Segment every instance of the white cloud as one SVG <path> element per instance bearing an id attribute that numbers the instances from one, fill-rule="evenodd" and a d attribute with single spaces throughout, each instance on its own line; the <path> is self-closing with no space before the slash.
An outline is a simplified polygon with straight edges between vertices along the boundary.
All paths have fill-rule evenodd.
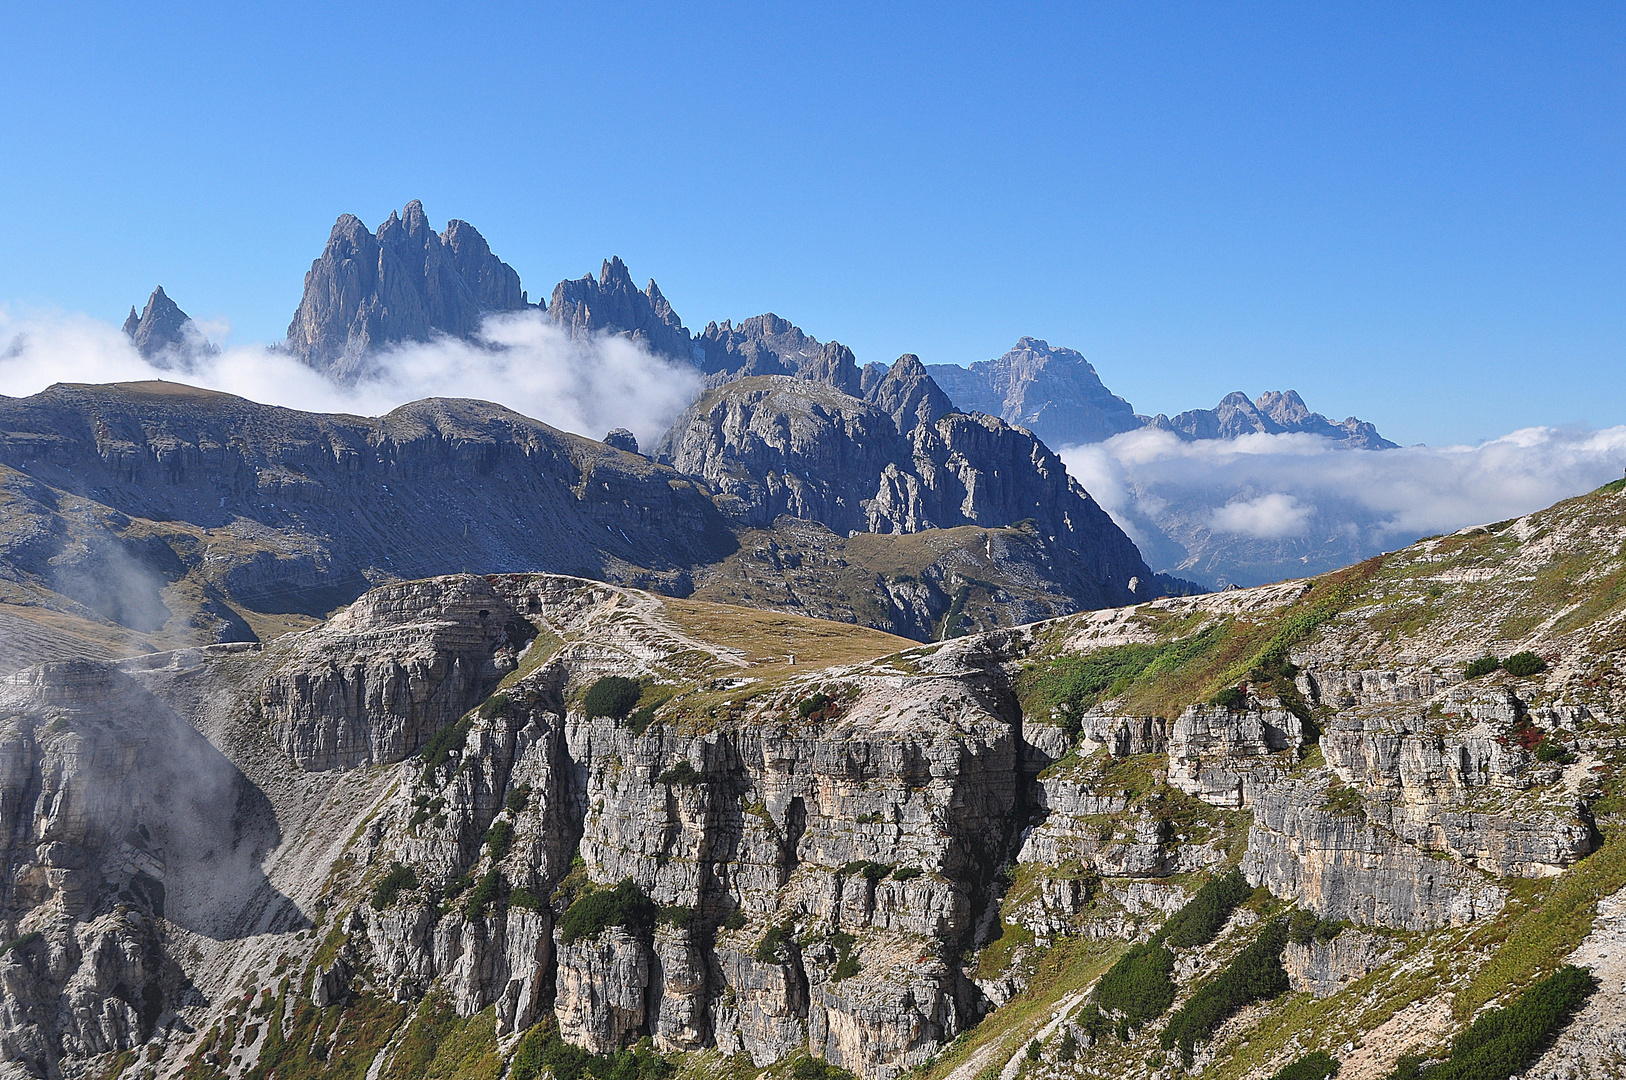
<path id="1" fill-rule="evenodd" d="M 1060 452 L 1070 471 L 1137 540 L 1150 539 L 1154 529 L 1176 536 L 1198 522 L 1217 533 L 1240 537 L 1351 541 L 1368 553 L 1400 546 L 1420 536 L 1523 515 L 1621 476 L 1626 460 L 1626 425 L 1595 431 L 1539 427 L 1522 429 L 1481 444 L 1438 447 L 1418 446 L 1382 451 L 1346 450 L 1319 436 L 1253 434 L 1233 440 L 1184 441 L 1166 431 L 1142 430 L 1119 435 L 1103 443 L 1065 448 Z"/>
<path id="2" fill-rule="evenodd" d="M 1274 492 L 1254 498 L 1234 501 L 1214 510 L 1210 520 L 1214 530 L 1230 534 L 1270 539 L 1304 535 L 1314 508 L 1303 504 L 1293 495 Z"/>
<path id="3" fill-rule="evenodd" d="M 647 449 L 701 390 L 701 377 L 691 368 L 658 358 L 637 343 L 617 336 L 574 340 L 535 311 L 488 317 L 477 343 L 445 338 L 428 343 L 404 345 L 381 355 L 378 373 L 352 386 L 341 386 L 293 359 L 261 347 L 228 348 L 218 355 L 201 357 L 185 370 L 160 368 L 142 359 L 119 328 L 84 316 L 52 313 L 18 315 L 0 306 L 0 394 L 26 397 L 57 381 L 91 383 L 167 379 L 237 394 L 255 401 L 310 411 L 381 415 L 402 404 L 431 396 L 490 400 L 555 427 L 600 439 L 613 427 L 628 427 Z"/>

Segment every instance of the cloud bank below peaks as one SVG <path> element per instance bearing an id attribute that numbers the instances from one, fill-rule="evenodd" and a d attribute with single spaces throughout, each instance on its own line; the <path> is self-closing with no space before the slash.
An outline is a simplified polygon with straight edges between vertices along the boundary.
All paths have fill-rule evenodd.
<path id="1" fill-rule="evenodd" d="M 617 426 L 632 430 L 642 446 L 650 446 L 702 389 L 699 373 L 656 356 L 634 341 L 610 335 L 575 340 L 535 310 L 488 316 L 475 342 L 442 337 L 427 343 L 408 343 L 379 354 L 373 372 L 352 385 L 340 385 L 288 356 L 262 346 L 228 348 L 216 354 L 195 354 L 182 366 L 160 366 L 143 359 L 120 328 L 86 316 L 55 313 L 18 314 L 0 306 L 0 395 L 28 396 L 55 382 L 103 383 L 163 379 L 236 394 L 258 402 L 309 411 L 379 416 L 405 403 L 430 396 L 486 399 L 560 429 L 598 438 Z"/>
<path id="2" fill-rule="evenodd" d="M 1539 427 L 1525 428 L 1475 446 L 1413 447 L 1376 451 L 1343 449 L 1322 437 L 1304 434 L 1251 434 L 1236 439 L 1185 441 L 1165 431 L 1141 430 L 1118 435 L 1105 442 L 1064 448 L 1060 454 L 1072 473 L 1138 542 L 1151 563 L 1212 585 L 1251 584 L 1322 572 L 1410 543 L 1418 537 L 1519 516 L 1619 478 L 1626 463 L 1626 426 L 1593 431 Z"/>

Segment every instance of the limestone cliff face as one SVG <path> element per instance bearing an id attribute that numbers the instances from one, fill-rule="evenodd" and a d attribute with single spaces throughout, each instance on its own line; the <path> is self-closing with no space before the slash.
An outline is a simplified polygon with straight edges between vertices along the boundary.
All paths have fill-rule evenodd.
<path id="1" fill-rule="evenodd" d="M 527 304 L 516 272 L 492 254 L 483 237 L 468 223 L 453 220 L 439 236 L 430 228 L 421 202 L 413 199 L 400 214 L 393 212 L 374 234 L 357 218 L 346 213 L 337 220 L 324 250 L 306 275 L 302 299 L 288 328 L 287 347 L 300 360 L 338 379 L 353 379 L 367 370 L 372 352 L 395 343 L 429 340 L 434 332 L 464 339 L 473 336 L 486 313 L 520 310 Z"/>
<path id="2" fill-rule="evenodd" d="M 635 287 L 625 264 L 618 256 L 604 261 L 597 280 L 589 274 L 580 279 L 561 281 L 555 288 L 548 309 L 549 318 L 574 336 L 587 336 L 595 333 L 621 335 L 641 343 L 655 353 L 687 363 L 696 361 L 691 335 L 652 279 L 642 292 Z"/>
<path id="3" fill-rule="evenodd" d="M 769 526 L 780 515 L 815 519 L 839 533 L 857 531 L 904 534 L 962 525 L 1005 526 L 1031 519 L 1055 548 L 1070 591 L 1084 607 L 1158 594 L 1168 584 L 1156 581 L 1129 540 L 1039 440 L 992 417 L 952 413 L 935 417 L 934 399 L 893 383 L 900 392 L 888 402 L 915 426 L 900 436 L 896 419 L 881 407 L 816 384 L 780 377 L 746 378 L 705 395 L 674 425 L 655 454 L 682 472 L 704 478 L 734 515 L 750 525 Z"/>
<path id="4" fill-rule="evenodd" d="M 258 699 L 260 711 L 280 745 L 305 769 L 351 768 L 396 762 L 417 750 L 434 731 L 454 721 L 485 698 L 515 663 L 515 654 L 535 633 L 484 579 L 464 576 L 391 586 L 372 591 L 319 628 L 284 641 L 273 653 L 277 667 L 263 682 Z"/>

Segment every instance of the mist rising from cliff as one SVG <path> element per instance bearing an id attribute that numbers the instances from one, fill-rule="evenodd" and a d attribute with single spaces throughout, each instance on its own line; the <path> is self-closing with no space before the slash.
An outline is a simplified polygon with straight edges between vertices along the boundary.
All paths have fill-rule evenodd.
<path id="1" fill-rule="evenodd" d="M 630 428 L 643 446 L 650 446 L 699 392 L 702 379 L 693 369 L 653 355 L 639 343 L 620 337 L 571 338 L 536 310 L 489 316 L 475 342 L 444 338 L 426 343 L 412 343 L 379 353 L 371 373 L 352 385 L 341 385 L 285 355 L 262 346 L 228 348 L 217 354 L 200 352 L 159 365 L 142 358 L 120 328 L 85 316 L 59 313 L 18 313 L 0 306 L 0 394 L 25 397 L 57 382 L 97 383 L 162 379 L 233 393 L 256 401 L 309 411 L 380 415 L 406 402 L 428 397 L 459 397 L 491 400 L 554 427 L 599 439 L 614 426 Z"/>

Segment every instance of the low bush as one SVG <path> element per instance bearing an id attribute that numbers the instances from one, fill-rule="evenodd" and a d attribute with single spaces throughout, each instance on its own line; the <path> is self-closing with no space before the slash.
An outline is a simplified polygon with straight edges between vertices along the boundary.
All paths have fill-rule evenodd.
<path id="1" fill-rule="evenodd" d="M 1172 979 L 1174 957 L 1159 936 L 1147 942 L 1132 946 L 1102 977 L 1098 985 L 1097 1001 L 1101 1009 L 1122 1013 L 1129 1020 L 1137 1023 L 1160 1016 L 1174 1000 L 1176 989 Z"/>
<path id="2" fill-rule="evenodd" d="M 1211 879 L 1200 888 L 1194 897 L 1169 919 L 1162 929 L 1162 936 L 1172 946 L 1187 948 L 1204 945 L 1212 941 L 1237 906 L 1252 895 L 1253 889 L 1248 885 L 1238 867 L 1223 876 Z"/>
<path id="3" fill-rule="evenodd" d="M 792 1069 L 793 1080 L 853 1080 L 853 1074 L 847 1070 L 830 1064 L 822 1059 L 813 1057 L 807 1057 L 796 1062 Z"/>
<path id="4" fill-rule="evenodd" d="M 1478 678 L 1491 673 L 1501 668 L 1502 664 L 1498 658 L 1492 655 L 1487 655 L 1469 663 L 1465 668 L 1464 673 L 1467 679 Z"/>
<path id="5" fill-rule="evenodd" d="M 676 1072 L 676 1066 L 654 1050 L 647 1037 L 635 1047 L 597 1056 L 562 1040 L 555 1022 L 551 1018 L 533 1026 L 519 1043 L 510 1066 L 509 1080 L 536 1080 L 547 1072 L 556 1080 L 667 1080 Z"/>
<path id="6" fill-rule="evenodd" d="M 657 919 L 658 923 L 680 927 L 685 927 L 691 924 L 695 915 L 692 907 L 687 905 L 664 905 L 659 908 Z"/>
<path id="7" fill-rule="evenodd" d="M 822 692 L 817 692 L 798 703 L 797 710 L 799 716 L 804 719 L 814 718 L 815 714 L 822 714 L 833 701 L 830 696 Z"/>
<path id="8" fill-rule="evenodd" d="M 658 914 L 656 906 L 629 877 L 612 889 L 588 892 L 576 898 L 560 919 L 558 926 L 562 943 L 568 944 L 580 939 L 595 937 L 610 926 L 623 926 L 636 934 L 647 935 L 652 929 Z"/>
<path id="9" fill-rule="evenodd" d="M 658 781 L 664 784 L 682 786 L 696 786 L 704 782 L 704 777 L 687 759 L 682 759 L 659 774 Z"/>
<path id="10" fill-rule="evenodd" d="M 465 873 L 456 876 L 449 880 L 444 887 L 443 894 L 446 899 L 454 899 L 474 885 L 473 877 Z"/>
<path id="11" fill-rule="evenodd" d="M 1165 1051 L 1178 1046 L 1187 1062 L 1191 1061 L 1196 1043 L 1205 1041 L 1228 1019 L 1244 1006 L 1275 997 L 1289 988 L 1288 977 L 1281 963 L 1281 953 L 1289 935 L 1286 921 L 1278 919 L 1266 924 L 1257 939 L 1236 956 L 1216 978 L 1196 990 L 1172 1017 L 1160 1036 L 1159 1043 Z"/>
<path id="12" fill-rule="evenodd" d="M 15 950 L 22 950 L 35 943 L 43 940 L 43 934 L 39 931 L 31 931 L 0 945 L 0 956 L 6 955 Z"/>
<path id="13" fill-rule="evenodd" d="M 743 929 L 746 924 L 746 917 L 742 909 L 736 907 L 729 912 L 722 922 L 722 928 L 726 931 L 737 931 Z"/>
<path id="14" fill-rule="evenodd" d="M 378 883 L 371 898 L 371 906 L 377 911 L 383 911 L 394 904 L 401 891 L 418 888 L 419 882 L 417 875 L 411 867 L 392 861 L 385 875 Z"/>
<path id="15" fill-rule="evenodd" d="M 1038 1062 L 1042 1054 L 1042 1044 L 1036 1039 L 1029 1041 L 1025 1051 L 1026 1057 L 1029 1062 Z"/>
<path id="16" fill-rule="evenodd" d="M 1530 677 L 1543 672 L 1548 668 L 1546 662 L 1542 657 L 1531 651 L 1521 651 L 1509 657 L 1502 666 L 1510 675 L 1520 678 Z"/>
<path id="17" fill-rule="evenodd" d="M 1569 764 L 1575 760 L 1575 755 L 1562 743 L 1550 737 L 1544 737 L 1538 743 L 1535 750 L 1535 756 L 1539 762 L 1550 763 Z"/>
<path id="18" fill-rule="evenodd" d="M 1232 685 L 1224 688 L 1214 694 L 1210 699 L 1209 704 L 1220 706 L 1232 711 L 1236 711 L 1242 709 L 1246 703 L 1246 695 L 1240 687 Z"/>
<path id="19" fill-rule="evenodd" d="M 789 932 L 782 926 L 770 926 L 756 947 L 754 955 L 756 960 L 763 963 L 774 963 L 780 960 L 780 951 L 787 943 L 789 939 Z"/>
<path id="20" fill-rule="evenodd" d="M 445 725 L 435 731 L 420 752 L 420 756 L 425 763 L 424 776 L 426 782 L 431 779 L 435 771 L 454 753 L 460 753 L 466 744 L 467 735 L 475 718 L 471 712 L 452 724 Z"/>
<path id="21" fill-rule="evenodd" d="M 1403 1058 L 1389 1080 L 1503 1080 L 1522 1073 L 1538 1059 L 1597 987 L 1597 980 L 1584 968 L 1566 966 L 1522 992 L 1512 1005 L 1485 1012 L 1453 1040 L 1445 1061 L 1424 1068 L 1416 1057 Z"/>
<path id="22" fill-rule="evenodd" d="M 501 861 L 512 849 L 514 834 L 513 826 L 507 821 L 500 818 L 492 822 L 484 838 L 485 845 L 490 849 L 494 861 Z"/>
<path id="23" fill-rule="evenodd" d="M 498 870 L 492 868 L 479 878 L 470 897 L 466 910 L 467 918 L 471 920 L 483 919 L 492 906 L 508 899 L 509 893 L 506 882 Z"/>
<path id="24" fill-rule="evenodd" d="M 892 872 L 892 876 L 893 880 L 901 882 L 911 880 L 922 876 L 923 871 L 920 867 L 914 866 L 907 866 L 905 867 L 899 867 Z"/>
<path id="25" fill-rule="evenodd" d="M 508 904 L 510 908 L 534 911 L 542 910 L 542 901 L 527 889 L 523 887 L 516 887 L 511 890 L 508 899 Z"/>
<path id="26" fill-rule="evenodd" d="M 627 718 L 627 729 L 635 736 L 641 736 L 654 721 L 657 706 L 649 705 L 632 711 Z"/>
<path id="27" fill-rule="evenodd" d="M 595 681 L 589 688 L 583 700 L 583 713 L 586 718 L 609 717 L 615 720 L 623 720 L 636 705 L 642 693 L 642 687 L 637 680 L 620 676 L 604 676 Z"/>
<path id="28" fill-rule="evenodd" d="M 828 942 L 838 950 L 838 957 L 832 972 L 832 980 L 838 982 L 857 975 L 861 970 L 860 963 L 851 953 L 857 942 L 855 935 L 844 931 L 838 931 L 828 936 Z"/>
<path id="29" fill-rule="evenodd" d="M 1285 1066 L 1274 1075 L 1270 1080 L 1328 1080 L 1336 1075 L 1340 1068 L 1340 1063 L 1325 1052 L 1315 1051 L 1304 1056 Z"/>
<path id="30" fill-rule="evenodd" d="M 481 719 L 488 720 L 509 715 L 511 708 L 511 701 L 507 694 L 497 693 L 488 698 L 479 708 L 478 713 Z"/>
<path id="31" fill-rule="evenodd" d="M 509 813 L 516 816 L 522 813 L 527 809 L 532 790 L 530 786 L 523 784 L 510 789 L 505 799 L 505 807 Z"/>
<path id="32" fill-rule="evenodd" d="M 1312 911 L 1301 909 L 1294 912 L 1289 919 L 1288 939 L 1294 944 L 1307 945 L 1316 941 L 1327 942 L 1337 937 L 1348 924 L 1342 921 L 1326 920 L 1319 917 Z"/>

